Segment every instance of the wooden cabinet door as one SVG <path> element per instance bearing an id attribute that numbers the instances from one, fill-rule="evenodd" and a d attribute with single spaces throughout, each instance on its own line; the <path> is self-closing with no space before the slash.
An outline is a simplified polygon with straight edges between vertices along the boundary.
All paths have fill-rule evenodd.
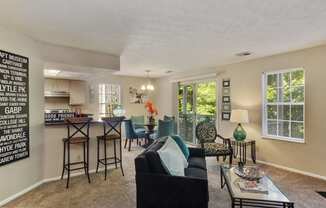
<path id="1" fill-rule="evenodd" d="M 84 81 L 79 81 L 71 80 L 70 83 L 70 105 L 81 105 L 85 104 L 86 100 L 86 82 Z"/>
<path id="2" fill-rule="evenodd" d="M 69 80 L 59 79 L 54 79 L 46 78 L 44 84 L 44 91 L 49 92 L 69 92 Z"/>
<path id="3" fill-rule="evenodd" d="M 54 91 L 54 90 L 56 83 L 55 79 L 52 79 L 46 78 L 44 82 L 44 91 L 46 92 L 50 92 Z"/>
<path id="4" fill-rule="evenodd" d="M 62 92 L 69 92 L 69 88 L 70 82 L 69 80 L 59 79 L 57 79 L 56 82 L 55 91 Z"/>

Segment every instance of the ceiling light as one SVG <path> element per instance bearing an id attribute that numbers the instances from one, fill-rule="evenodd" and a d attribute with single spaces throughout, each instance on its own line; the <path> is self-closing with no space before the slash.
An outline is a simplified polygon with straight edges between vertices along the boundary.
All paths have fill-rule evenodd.
<path id="1" fill-rule="evenodd" d="M 236 56 L 248 56 L 252 54 L 250 51 L 246 51 L 238 53 L 237 52 Z"/>
<path id="2" fill-rule="evenodd" d="M 148 81 L 147 84 L 143 84 L 141 87 L 141 90 L 146 91 L 150 91 L 148 92 L 153 91 L 154 91 L 154 87 L 151 83 L 150 81 L 149 74 L 150 70 L 146 70 L 147 76 Z"/>
<path id="3" fill-rule="evenodd" d="M 44 72 L 44 76 L 56 76 L 62 71 L 55 69 L 45 69 Z"/>

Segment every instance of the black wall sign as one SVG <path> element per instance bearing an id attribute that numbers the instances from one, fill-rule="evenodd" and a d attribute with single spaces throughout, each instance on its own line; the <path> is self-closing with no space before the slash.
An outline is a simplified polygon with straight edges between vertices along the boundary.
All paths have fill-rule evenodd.
<path id="1" fill-rule="evenodd" d="M 0 50 L 0 166 L 25 158 L 29 157 L 29 88 L 28 83 L 29 59 L 25 57 Z"/>

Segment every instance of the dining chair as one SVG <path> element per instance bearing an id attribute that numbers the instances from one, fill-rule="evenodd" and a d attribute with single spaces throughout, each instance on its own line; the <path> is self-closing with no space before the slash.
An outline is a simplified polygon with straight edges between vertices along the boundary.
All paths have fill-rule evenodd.
<path id="1" fill-rule="evenodd" d="M 172 132 L 175 134 L 177 134 L 177 124 L 175 116 L 170 116 L 164 115 L 163 121 L 164 120 L 165 121 L 172 120 L 173 122 L 173 128 Z"/>
<path id="2" fill-rule="evenodd" d="M 131 119 L 135 129 L 137 130 L 140 129 L 144 131 L 145 131 L 144 125 L 145 123 L 145 116 L 141 115 L 142 116 L 131 116 L 130 119 Z"/>
<path id="3" fill-rule="evenodd" d="M 133 121 L 130 119 L 126 120 L 125 121 L 125 128 L 126 136 L 124 148 L 126 148 L 128 140 L 129 140 L 129 144 L 128 151 L 132 150 L 131 149 L 131 144 L 135 138 L 137 142 L 137 146 L 139 143 L 139 139 L 141 139 L 145 138 L 145 131 L 138 129 L 138 130 L 134 128 Z"/>
<path id="4" fill-rule="evenodd" d="M 158 123 L 158 130 L 154 133 L 150 135 L 150 139 L 157 139 L 166 136 L 170 136 L 174 134 L 173 129 L 173 120 L 159 120 Z"/>

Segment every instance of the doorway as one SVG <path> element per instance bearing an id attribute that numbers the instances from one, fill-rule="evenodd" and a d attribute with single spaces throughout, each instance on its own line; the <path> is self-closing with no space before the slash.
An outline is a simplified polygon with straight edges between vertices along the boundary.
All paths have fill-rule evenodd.
<path id="1" fill-rule="evenodd" d="M 209 121 L 216 122 L 217 106 L 217 87 L 216 80 L 204 80 L 206 81 L 201 81 L 189 83 L 179 83 L 178 86 L 178 134 L 187 142 L 193 144 L 197 144 L 195 133 L 195 129 L 197 124 L 202 121 Z"/>

